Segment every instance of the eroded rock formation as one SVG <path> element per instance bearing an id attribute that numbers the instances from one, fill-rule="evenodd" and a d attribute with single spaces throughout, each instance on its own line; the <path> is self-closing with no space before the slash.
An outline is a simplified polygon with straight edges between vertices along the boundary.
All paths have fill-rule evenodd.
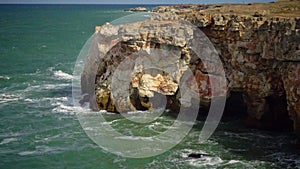
<path id="1" fill-rule="evenodd" d="M 294 127 L 299 133 L 300 101 L 300 97 L 299 93 L 300 87 L 300 31 L 300 18 L 299 7 L 300 1 L 281 1 L 269 4 L 226 5 L 194 5 L 188 6 L 183 9 L 179 6 L 169 7 L 159 7 L 153 10 L 160 12 L 171 11 L 199 27 L 210 39 L 218 51 L 223 60 L 227 71 L 226 74 L 229 80 L 229 87 L 230 91 L 241 91 L 247 106 L 247 112 L 253 119 L 266 124 L 273 124 L 275 125 L 286 117 L 287 111 L 294 123 Z M 258 124 L 259 126 L 264 124 Z"/>
<path id="2" fill-rule="evenodd" d="M 96 28 L 96 33 L 94 39 L 93 45 L 90 50 L 90 55 L 87 60 L 85 69 L 82 75 L 82 89 L 83 93 L 87 93 L 92 108 L 97 109 L 102 109 L 115 112 L 121 112 L 159 108 L 165 106 L 161 102 L 165 100 L 167 108 L 177 113 L 184 102 L 178 99 L 182 99 L 183 91 L 188 89 L 190 93 L 186 94 L 188 100 L 186 104 L 190 103 L 192 98 L 199 99 L 200 93 L 202 101 L 208 101 L 213 97 L 219 97 L 226 96 L 227 88 L 227 83 L 220 59 L 209 40 L 197 27 L 184 21 L 175 20 L 169 21 L 163 20 L 158 20 L 154 18 L 153 20 L 118 26 L 107 24 Z M 197 46 L 202 42 L 201 49 L 197 53 L 192 50 L 192 45 Z M 187 85 L 181 85 L 187 89 L 180 90 L 180 81 Z M 213 92 L 210 83 L 217 85 L 217 87 Z M 199 41 L 195 41 L 194 36 L 199 36 Z M 201 59 L 196 56 L 201 55 Z"/>
<path id="3" fill-rule="evenodd" d="M 210 99 L 216 97 L 229 96 L 230 92 L 237 91 L 243 93 L 243 99 L 247 106 L 247 112 L 252 120 L 258 121 L 258 125 L 269 124 L 273 127 L 288 116 L 293 120 L 294 128 L 300 137 L 300 22 L 299 9 L 299 1 L 295 0 L 289 8 L 281 2 L 269 4 L 227 5 L 193 5 L 160 7 L 153 9 L 160 15 L 156 15 L 150 21 L 119 26 L 115 26 L 108 24 L 96 28 L 96 37 L 91 50 L 97 53 L 97 58 L 88 58 L 82 77 L 82 91 L 87 94 L 86 100 L 90 100 L 92 108 L 118 112 L 140 109 L 144 110 L 159 107 L 160 103 L 150 99 L 161 95 L 166 96 L 167 108 L 176 111 L 180 105 L 180 96 L 179 83 L 185 72 L 190 69 L 193 73 L 202 103 L 209 103 Z M 179 18 L 189 21 L 203 31 L 217 50 L 218 55 L 223 63 L 219 63 L 214 54 L 200 53 L 204 58 L 197 58 L 198 53 L 193 52 L 191 42 L 195 32 L 193 26 L 182 25 Z M 142 66 L 131 60 L 136 60 L 140 56 L 146 57 L 152 67 Z M 218 92 L 211 92 L 211 82 L 218 85 Z M 222 66 L 225 71 L 227 80 L 222 77 Z M 159 70 L 158 68 L 166 67 L 166 70 Z M 127 72 L 114 76 L 118 72 Z M 243 11 L 237 10 L 243 7 Z M 112 90 L 118 91 L 112 94 Z M 157 58 L 158 52 L 161 57 Z M 187 83 L 191 86 L 196 84 Z"/>

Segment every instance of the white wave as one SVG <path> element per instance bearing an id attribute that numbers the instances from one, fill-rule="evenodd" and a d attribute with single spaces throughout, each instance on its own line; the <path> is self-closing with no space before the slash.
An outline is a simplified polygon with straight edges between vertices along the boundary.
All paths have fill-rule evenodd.
<path id="1" fill-rule="evenodd" d="M 51 111 L 58 113 L 62 113 L 75 114 L 76 112 L 77 107 L 65 105 L 62 103 L 60 104 Z"/>
<path id="2" fill-rule="evenodd" d="M 56 107 L 52 109 L 52 112 L 57 113 L 62 113 L 72 115 L 76 115 L 78 113 L 92 113 L 92 111 L 91 110 L 84 107 L 76 106 L 75 106 L 68 102 L 57 102 L 51 105 L 55 105 Z M 63 99 L 62 97 L 61 99 Z"/>
<path id="3" fill-rule="evenodd" d="M 69 80 L 73 79 L 73 76 L 60 70 L 56 71 L 54 71 L 54 76 L 58 78 L 59 79 L 64 79 Z"/>
<path id="4" fill-rule="evenodd" d="M 57 147 L 41 146 L 36 146 L 36 150 L 32 151 L 23 151 L 18 153 L 18 155 L 22 156 L 33 155 L 39 154 L 52 153 L 56 153 L 60 151 L 64 150 L 64 148 Z"/>
<path id="5" fill-rule="evenodd" d="M 238 160 L 229 160 L 228 162 L 223 165 L 228 165 L 240 163 L 241 164 L 246 165 L 248 164 Z"/>
<path id="6" fill-rule="evenodd" d="M 43 85 L 38 85 L 30 86 L 23 90 L 22 92 L 28 92 L 35 91 L 48 90 L 57 89 L 70 86 L 72 84 L 41 84 Z"/>
<path id="7" fill-rule="evenodd" d="M 229 164 L 239 163 L 241 161 L 235 160 L 231 160 L 226 163 Z"/>
<path id="8" fill-rule="evenodd" d="M 12 142 L 19 140 L 16 138 L 6 138 L 4 139 L 0 142 L 0 145 L 6 144 Z"/>
<path id="9" fill-rule="evenodd" d="M 115 137 L 115 139 L 128 140 L 142 140 L 153 141 L 153 138 L 151 137 L 147 137 L 133 136 L 118 136 L 120 137 Z"/>
<path id="10" fill-rule="evenodd" d="M 136 114 L 149 113 L 149 111 L 144 111 L 139 110 L 135 111 L 131 111 L 125 113 L 127 114 L 131 114 L 129 115 L 133 114 L 132 115 Z"/>
<path id="11" fill-rule="evenodd" d="M 82 126 L 82 128 L 86 131 L 96 131 L 96 129 L 92 127 L 88 127 Z"/>
<path id="12" fill-rule="evenodd" d="M 8 102 L 17 101 L 20 99 L 22 99 L 22 96 L 18 94 L 7 94 L 3 93 L 1 94 L 0 95 L 0 103 L 4 103 Z"/>
<path id="13" fill-rule="evenodd" d="M 213 168 L 218 165 L 223 163 L 223 160 L 219 157 L 203 157 L 205 158 L 195 159 L 191 159 L 187 160 L 190 165 L 196 167 L 206 167 Z"/>
<path id="14" fill-rule="evenodd" d="M 23 156 L 34 154 L 38 151 L 22 151 L 24 152 L 19 152 L 18 155 Z"/>
<path id="15" fill-rule="evenodd" d="M 104 115 L 115 115 L 117 113 L 111 112 L 106 111 L 108 110 L 100 110 L 96 113 L 100 113 Z M 86 107 L 87 108 L 89 105 Z"/>
<path id="16" fill-rule="evenodd" d="M 112 121 L 108 122 L 106 121 L 101 123 L 102 127 L 104 125 L 112 125 L 114 123 Z"/>
<path id="17" fill-rule="evenodd" d="M 47 48 L 47 45 L 43 45 L 39 47 L 39 49 L 46 48 Z"/>
<path id="18" fill-rule="evenodd" d="M 123 119 L 114 119 L 116 120 L 102 122 L 101 124 L 104 125 L 110 125 L 117 122 L 121 121 Z"/>
<path id="19" fill-rule="evenodd" d="M 41 87 L 44 89 L 48 89 L 46 90 L 53 89 L 57 89 L 58 88 L 70 86 L 70 84 L 46 84 Z"/>
<path id="20" fill-rule="evenodd" d="M 153 129 L 154 128 L 162 125 L 163 124 L 159 122 L 155 122 L 153 123 L 152 123 L 147 126 L 149 129 Z"/>
<path id="21" fill-rule="evenodd" d="M 26 98 L 24 101 L 32 103 L 41 102 L 45 101 L 50 102 L 52 106 L 56 106 L 61 104 L 63 104 L 59 101 L 66 102 L 69 100 L 68 97 L 52 97 L 54 98 L 48 97 L 44 97 L 46 98 Z"/>
<path id="22" fill-rule="evenodd" d="M 68 97 L 64 96 L 65 97 L 52 97 L 54 98 L 47 97 L 40 99 L 43 101 L 54 101 L 52 102 L 57 101 L 68 101 Z"/>
<path id="23" fill-rule="evenodd" d="M 0 76 L 0 80 L 1 79 L 9 80 L 11 78 L 8 76 Z"/>
<path id="24" fill-rule="evenodd" d="M 24 101 L 34 103 L 32 102 L 37 102 L 37 99 L 26 98 Z"/>

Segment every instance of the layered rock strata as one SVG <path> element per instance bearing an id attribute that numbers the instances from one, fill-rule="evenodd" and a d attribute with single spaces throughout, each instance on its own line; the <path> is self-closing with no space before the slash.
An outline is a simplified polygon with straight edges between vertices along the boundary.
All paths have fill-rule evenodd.
<path id="1" fill-rule="evenodd" d="M 227 92 L 227 82 L 223 68 L 217 52 L 209 40 L 198 28 L 191 24 L 184 21 L 175 20 L 169 21 L 157 17 L 152 20 L 119 26 L 115 26 L 108 24 L 96 28 L 96 33 L 90 51 L 82 77 L 82 92 L 88 94 L 88 99 L 93 109 L 97 109 L 106 110 L 114 112 L 124 112 L 138 110 L 151 110 L 156 108 L 165 107 L 172 110 L 174 112 L 178 112 L 183 102 L 181 96 L 188 92 L 187 104 L 192 102 L 191 99 L 201 99 L 203 103 L 210 101 L 212 97 L 225 97 Z M 201 41 L 202 44 L 201 48 L 206 50 L 193 51 L 192 46 L 198 46 Z M 217 88 L 212 90 L 210 83 L 216 84 Z M 194 36 L 199 36 L 199 41 L 195 41 Z M 180 91 L 180 85 L 183 86 Z M 200 59 L 198 55 L 202 55 Z M 161 102 L 165 101 L 165 105 Z"/>
<path id="2" fill-rule="evenodd" d="M 300 36 L 300 11 L 299 13 L 300 1 L 280 1 L 275 3 L 265 4 L 230 5 L 226 4 L 222 5 L 188 5 L 183 8 L 179 6 L 154 8 L 154 11 L 162 13 L 172 13 L 184 19 L 189 21 L 201 29 L 210 39 L 218 51 L 226 68 L 226 75 L 229 80 L 229 91 L 242 91 L 244 100 L 247 106 L 247 112 L 254 121 L 258 121 L 258 127 L 265 125 L 265 127 L 277 127 L 275 125 L 286 118 L 287 113 L 294 122 L 294 128 L 299 134 L 300 100 Z"/>

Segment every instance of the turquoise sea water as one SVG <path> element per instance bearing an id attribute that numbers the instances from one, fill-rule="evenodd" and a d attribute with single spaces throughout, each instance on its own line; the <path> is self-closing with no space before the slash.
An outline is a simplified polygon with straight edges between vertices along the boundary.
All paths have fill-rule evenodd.
<path id="1" fill-rule="evenodd" d="M 263 168 L 300 168 L 300 157 L 292 146 L 295 140 L 294 136 L 290 133 L 281 133 L 262 131 L 244 128 L 238 121 L 222 122 L 215 133 L 208 142 L 202 144 L 198 143 L 198 138 L 203 122 L 198 122 L 187 137 L 178 145 L 164 154 L 154 157 L 142 159 L 133 159 L 125 158 L 112 154 L 101 149 L 86 135 L 77 118 L 78 108 L 72 106 L 72 73 L 78 54 L 88 38 L 93 34 L 95 26 L 117 19 L 131 13 L 122 11 L 135 6 L 93 5 L 0 5 L 0 168 L 131 168 Z M 153 130 L 141 130 L 141 126 L 129 124 L 121 115 L 105 114 L 106 118 L 112 122 L 114 128 L 130 133 L 138 133 L 145 136 L 151 135 Z M 174 121 L 174 117 L 165 115 L 156 123 L 145 127 L 160 130 L 168 128 Z M 198 152 L 209 154 L 209 156 L 201 159 L 195 159 L 187 158 L 189 153 L 200 153 Z M 154 6 L 147 6 L 149 9 Z"/>

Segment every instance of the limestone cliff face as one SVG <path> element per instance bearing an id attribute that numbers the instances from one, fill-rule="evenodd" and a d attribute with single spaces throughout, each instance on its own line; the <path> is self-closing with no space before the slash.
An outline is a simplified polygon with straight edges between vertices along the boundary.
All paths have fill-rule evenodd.
<path id="1" fill-rule="evenodd" d="M 222 68 L 222 63 L 219 59 L 217 51 L 208 49 L 213 47 L 208 38 L 204 38 L 202 47 L 207 50 L 200 51 L 196 54 L 191 48 L 191 44 L 200 42 L 194 42 L 194 36 L 206 36 L 201 32 L 197 33 L 198 28 L 191 24 L 186 24 L 185 21 L 173 20 L 172 21 L 162 20 L 154 16 L 152 20 L 119 26 L 115 26 L 108 24 L 96 28 L 96 33 L 90 51 L 82 77 L 82 92 L 87 94 L 86 100 L 90 101 L 92 109 L 97 109 L 106 110 L 114 112 L 124 112 L 128 111 L 153 109 L 163 107 L 165 103 L 167 108 L 177 113 L 181 105 L 179 100 L 184 93 L 179 88 L 181 80 L 185 77 L 186 87 L 190 89 L 189 97 L 199 99 L 192 96 L 200 94 L 202 101 L 208 101 L 213 97 L 219 97 L 226 96 L 227 88 L 227 83 L 224 72 Z M 210 84 L 211 81 L 219 87 L 216 90 L 212 91 Z M 202 55 L 201 61 L 196 55 L 198 54 Z"/>
<path id="2" fill-rule="evenodd" d="M 300 136 L 300 30 L 299 1 L 294 1 L 291 6 L 284 5 L 280 2 L 266 5 L 259 4 L 237 5 L 194 5 L 159 7 L 154 9 L 155 15 L 151 20 L 144 23 L 136 23 L 123 26 L 114 26 L 107 24 L 96 28 L 95 42 L 91 49 L 97 53 L 97 58 L 89 57 L 82 75 L 82 91 L 88 95 L 85 99 L 89 100 L 94 109 L 103 109 L 115 112 L 129 111 L 139 109 L 145 110 L 159 107 L 160 103 L 156 103 L 150 98 L 160 95 L 167 96 L 167 108 L 176 111 L 180 107 L 179 82 L 188 68 L 193 72 L 199 92 L 200 99 L 208 102 L 212 98 L 216 97 L 229 96 L 231 91 L 237 91 L 243 93 L 243 99 L 247 106 L 247 112 L 251 118 L 263 123 L 274 123 L 279 121 L 287 115 L 293 120 L 294 128 Z M 189 43 L 195 32 L 193 27 L 180 24 L 179 18 L 190 22 L 202 30 L 216 48 L 222 64 L 212 57 L 205 59 L 198 59 L 193 52 Z M 153 65 L 159 64 L 169 68 L 168 70 L 152 70 L 146 66 L 140 66 L 136 63 L 126 62 L 126 58 L 136 59 L 142 55 L 146 58 L 153 58 L 148 61 Z M 151 49 L 162 49 L 173 52 L 161 54 L 164 59 L 157 60 L 155 51 Z M 218 84 L 219 88 L 217 92 L 211 93 L 210 81 Z M 114 77 L 113 72 L 120 70 L 124 71 L 131 70 L 128 74 Z M 122 85 L 113 86 L 120 91 L 115 94 L 111 93 L 113 80 Z M 221 66 L 224 66 L 227 79 L 222 78 Z M 160 31 L 153 33 L 153 27 Z M 168 31 L 173 27 L 175 32 Z M 127 94 L 121 93 L 125 90 Z M 244 9 L 241 13 L 240 8 Z"/>
<path id="3" fill-rule="evenodd" d="M 168 7 L 157 7 L 154 11 L 163 13 L 170 11 L 189 21 L 199 27 L 209 38 L 217 49 L 224 62 L 227 71 L 226 74 L 229 80 L 229 90 L 233 92 L 237 90 L 243 92 L 244 100 L 247 106 L 247 111 L 250 116 L 255 119 L 270 123 L 282 120 L 287 111 L 294 122 L 294 127 L 299 133 L 300 123 L 300 38 L 300 24 L 299 1 L 281 1 L 273 4 L 224 5 L 193 5 L 180 8 L 180 6 Z"/>

